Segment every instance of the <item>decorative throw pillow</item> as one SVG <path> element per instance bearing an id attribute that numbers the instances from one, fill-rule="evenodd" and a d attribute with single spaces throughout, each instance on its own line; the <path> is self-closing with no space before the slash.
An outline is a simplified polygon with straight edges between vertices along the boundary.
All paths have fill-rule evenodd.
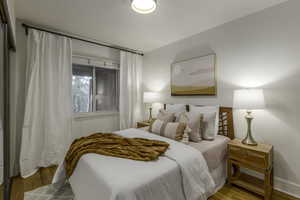
<path id="1" fill-rule="evenodd" d="M 175 117 L 174 113 L 167 112 L 166 110 L 162 109 L 160 109 L 158 115 L 157 114 L 157 119 L 158 119 L 165 122 L 173 122 L 175 118 Z"/>
<path id="2" fill-rule="evenodd" d="M 155 120 L 150 123 L 149 132 L 150 132 L 160 135 L 163 130 L 162 130 L 164 125 L 164 121 L 160 120 L 161 119 L 157 119 Z"/>
<path id="3" fill-rule="evenodd" d="M 166 123 L 162 133 L 161 132 L 161 136 L 163 136 L 174 140 L 181 141 L 183 139 L 184 131 L 186 127 L 186 125 L 187 124 L 178 122 L 175 122 L 171 123 Z"/>
<path id="4" fill-rule="evenodd" d="M 171 122 L 167 123 L 162 121 L 163 120 L 155 119 L 150 125 L 149 132 L 151 132 L 159 135 L 162 136 L 179 141 L 180 141 L 183 139 L 184 131 L 186 127 L 186 125 L 185 123 L 175 122 Z"/>
<path id="5" fill-rule="evenodd" d="M 193 112 L 198 112 L 203 114 L 203 118 L 201 126 L 201 130 L 202 138 L 205 140 L 214 140 L 215 136 L 219 135 L 218 134 L 219 124 L 219 106 L 196 106 L 190 105 L 190 111 Z"/>
<path id="6" fill-rule="evenodd" d="M 216 111 L 211 113 L 205 113 L 203 119 L 201 126 L 202 139 L 203 138 L 205 140 L 214 140 L 215 136 L 216 136 L 215 131 Z"/>
<path id="7" fill-rule="evenodd" d="M 179 116 L 176 120 L 176 121 L 184 123 L 186 123 L 188 129 L 189 127 L 190 131 L 188 131 L 189 140 L 193 142 L 199 142 L 202 140 L 201 129 L 200 130 L 203 117 L 203 114 L 202 114 L 198 112 L 184 112 L 179 115 Z"/>

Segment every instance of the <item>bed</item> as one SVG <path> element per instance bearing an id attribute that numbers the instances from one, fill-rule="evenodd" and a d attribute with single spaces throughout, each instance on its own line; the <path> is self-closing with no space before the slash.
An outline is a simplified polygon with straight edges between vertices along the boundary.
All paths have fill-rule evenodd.
<path id="1" fill-rule="evenodd" d="M 198 143 L 191 142 L 190 141 L 188 145 L 189 145 L 197 150 L 202 153 L 203 156 L 207 163 L 208 168 L 216 185 L 216 191 L 223 186 L 225 182 L 227 177 L 226 175 L 227 169 L 226 171 L 227 163 L 227 144 L 230 140 L 229 138 L 221 135 L 217 135 L 214 141 L 202 141 Z"/>
<path id="2" fill-rule="evenodd" d="M 225 183 L 227 178 L 227 145 L 229 141 L 235 138 L 234 131 L 233 119 L 232 108 L 230 107 L 219 107 L 219 121 L 218 134 L 214 141 L 208 141 L 204 140 L 198 143 L 193 142 L 189 142 L 188 145 L 194 148 L 200 152 L 203 156 L 207 163 L 208 168 L 214 180 L 216 186 L 215 192 L 219 190 Z M 186 104 L 186 111 L 190 111 L 190 106 Z M 167 103 L 162 106 L 166 109 Z M 200 107 L 203 105 L 197 105 Z"/>
<path id="3" fill-rule="evenodd" d="M 188 145 L 155 135 L 141 129 L 129 129 L 116 132 L 118 134 L 128 137 L 140 137 L 165 141 L 169 143 L 170 147 L 168 151 L 156 161 L 144 162 L 112 157 L 93 154 L 84 155 L 80 160 L 73 174 L 69 180 L 74 193 L 76 200 L 144 200 L 154 200 L 158 199 L 171 200 L 204 200 L 215 193 L 224 183 L 226 178 L 226 148 L 229 138 L 233 138 L 232 112 L 231 108 L 222 108 L 221 106 L 219 116 L 219 136 L 213 141 L 202 141 L 202 143 L 191 143 Z M 61 163 L 56 173 L 53 181 L 58 182 L 64 178 L 64 167 Z"/>

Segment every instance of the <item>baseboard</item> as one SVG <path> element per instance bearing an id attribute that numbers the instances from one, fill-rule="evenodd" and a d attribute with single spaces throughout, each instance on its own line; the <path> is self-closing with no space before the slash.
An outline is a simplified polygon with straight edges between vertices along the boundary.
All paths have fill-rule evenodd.
<path id="1" fill-rule="evenodd" d="M 274 177 L 274 189 L 287 194 L 295 197 L 300 199 L 300 185 L 283 179 L 278 177 Z"/>
<path id="2" fill-rule="evenodd" d="M 289 195 L 300 199 L 300 185 L 287 180 L 285 180 L 281 178 L 275 176 L 274 179 L 274 189 L 280 192 L 285 193 Z M 245 169 L 242 169 L 243 172 L 261 179 L 263 178 L 263 175 L 256 172 Z"/>

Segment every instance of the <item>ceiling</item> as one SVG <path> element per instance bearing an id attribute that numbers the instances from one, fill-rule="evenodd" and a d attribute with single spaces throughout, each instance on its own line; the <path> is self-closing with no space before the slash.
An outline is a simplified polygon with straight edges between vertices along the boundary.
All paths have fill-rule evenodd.
<path id="1" fill-rule="evenodd" d="M 155 12 L 147 15 L 142 15 L 134 12 L 130 6 L 130 0 L 15 0 L 17 18 L 63 31 L 75 34 L 80 35 L 100 41 L 140 50 L 147 52 L 198 33 L 227 22 L 250 14 L 285 1 L 287 0 L 158 0 L 158 7 Z"/>

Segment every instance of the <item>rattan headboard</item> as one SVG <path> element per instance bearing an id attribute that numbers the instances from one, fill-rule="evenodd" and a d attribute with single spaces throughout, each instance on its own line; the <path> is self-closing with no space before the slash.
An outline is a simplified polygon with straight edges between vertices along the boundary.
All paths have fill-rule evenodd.
<path id="1" fill-rule="evenodd" d="M 221 135 L 225 136 L 231 139 L 234 139 L 235 137 L 234 132 L 233 117 L 232 108 L 230 107 L 220 107 L 219 112 L 219 127 L 218 134 Z M 190 109 L 189 105 L 186 105 L 186 110 L 188 113 Z M 167 104 L 164 104 L 164 109 L 166 109 Z"/>

